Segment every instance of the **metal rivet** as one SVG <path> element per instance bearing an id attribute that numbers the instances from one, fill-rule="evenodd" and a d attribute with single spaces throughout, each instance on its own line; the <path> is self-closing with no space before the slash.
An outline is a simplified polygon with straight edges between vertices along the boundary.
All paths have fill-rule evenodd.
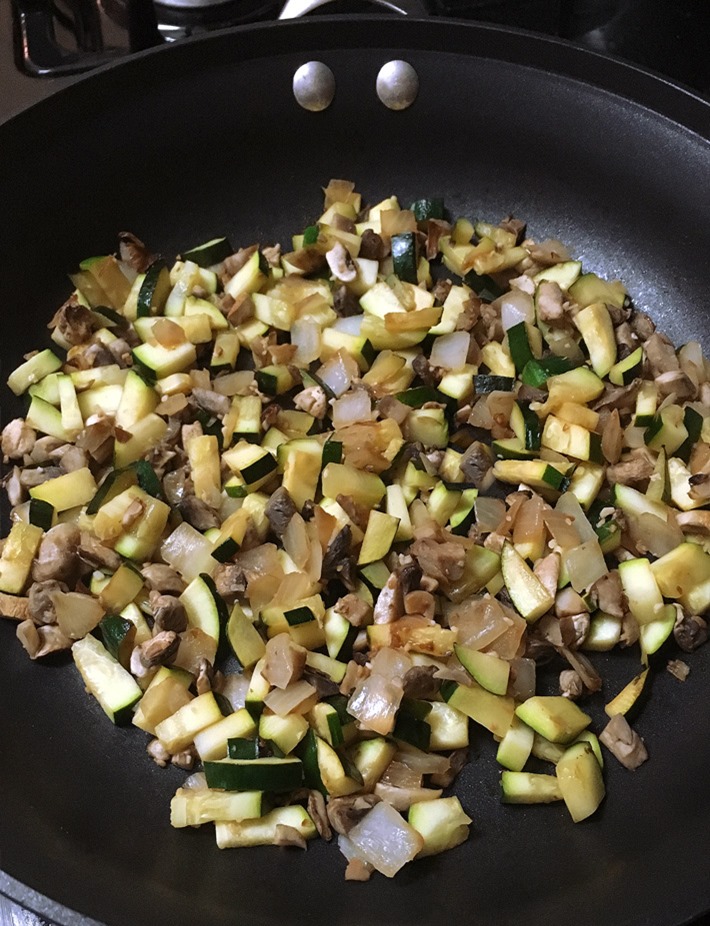
<path id="1" fill-rule="evenodd" d="M 402 60 L 392 60 L 383 66 L 379 71 L 376 83 L 376 91 L 381 102 L 391 110 L 402 110 L 408 108 L 414 101 L 418 93 L 419 83 L 417 74 L 413 67 L 407 62 Z"/>
<path id="2" fill-rule="evenodd" d="M 298 68 L 294 75 L 293 82 L 293 91 L 296 101 L 305 109 L 314 112 L 325 110 L 332 103 L 335 93 L 335 79 L 333 73 L 329 67 L 320 61 L 310 61 Z"/>

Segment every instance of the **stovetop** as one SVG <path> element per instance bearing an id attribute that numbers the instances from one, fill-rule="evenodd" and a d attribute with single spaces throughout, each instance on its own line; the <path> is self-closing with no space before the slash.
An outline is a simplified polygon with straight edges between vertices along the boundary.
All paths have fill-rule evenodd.
<path id="1" fill-rule="evenodd" d="M 276 19 L 286 0 L 164 0 L 151 4 L 149 0 L 0 0 L 0 122 L 74 79 L 75 74 L 146 47 L 174 41 L 195 33 L 250 21 Z M 383 0 L 391 6 L 419 14 L 476 20 L 512 26 L 562 37 L 592 49 L 617 55 L 679 82 L 710 99 L 710 56 L 705 49 L 710 32 L 710 0 Z M 0 896 L 0 926 L 49 926 L 44 921 Z M 324 7 L 321 12 L 384 12 L 363 0 L 338 0 L 337 4 Z M 309 4 L 314 0 L 288 0 L 289 9 Z M 710 915 L 698 920 L 694 926 L 710 926 Z"/>
<path id="2" fill-rule="evenodd" d="M 18 111 L 74 78 L 70 76 L 143 48 L 174 41 L 207 30 L 259 20 L 276 19 L 286 9 L 290 14 L 328 0 L 154 0 L 31 0 L 0 0 L 0 120 Z M 611 53 L 656 71 L 710 97 L 710 58 L 705 47 L 710 31 L 710 2 L 706 0 L 337 0 L 313 12 L 387 12 L 392 6 L 412 13 L 468 19 L 508 25 L 562 37 L 598 51 Z"/>

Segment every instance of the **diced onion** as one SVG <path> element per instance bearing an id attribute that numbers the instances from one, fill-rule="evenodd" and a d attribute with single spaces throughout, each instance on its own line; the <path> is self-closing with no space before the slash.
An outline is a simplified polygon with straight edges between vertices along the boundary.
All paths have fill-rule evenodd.
<path id="1" fill-rule="evenodd" d="M 168 536 L 161 546 L 160 553 L 163 560 L 181 574 L 186 581 L 191 581 L 202 573 L 212 574 L 218 565 L 217 561 L 211 556 L 213 547 L 211 541 L 189 524 L 184 521 Z"/>
<path id="2" fill-rule="evenodd" d="M 298 348 L 292 361 L 298 366 L 306 366 L 319 358 L 321 347 L 321 330 L 317 323 L 309 319 L 297 319 L 291 327 L 291 343 Z"/>
<path id="3" fill-rule="evenodd" d="M 387 783 L 378 782 L 375 787 L 375 794 L 399 812 L 405 812 L 415 803 L 440 798 L 442 794 L 442 789 L 420 788 L 409 788 L 397 787 Z"/>
<path id="4" fill-rule="evenodd" d="M 358 375 L 358 366 L 348 355 L 347 359 L 342 352 L 338 352 L 319 368 L 318 375 L 321 380 L 332 392 L 337 397 L 343 395 L 349 388 L 354 377 Z"/>
<path id="5" fill-rule="evenodd" d="M 340 398 L 334 401 L 332 405 L 332 416 L 333 426 L 337 429 L 356 423 L 372 419 L 373 415 L 371 407 L 370 395 L 363 389 L 356 389 L 345 394 Z"/>
<path id="6" fill-rule="evenodd" d="M 404 651 L 388 647 L 384 647 L 377 652 L 372 661 L 372 674 L 381 676 L 387 679 L 402 679 L 406 673 L 412 666 L 412 661 L 410 656 Z"/>
<path id="7" fill-rule="evenodd" d="M 459 642 L 474 649 L 480 650 L 489 645 L 504 633 L 509 628 L 511 623 L 507 618 L 500 603 L 495 598 L 486 597 L 479 599 L 471 599 L 463 604 L 449 615 L 449 625 L 456 630 Z"/>
<path id="8" fill-rule="evenodd" d="M 584 542 L 578 546 L 567 551 L 564 558 L 566 567 L 569 574 L 572 586 L 576 591 L 581 592 L 592 586 L 598 579 L 609 572 L 597 539 Z"/>
<path id="9" fill-rule="evenodd" d="M 449 759 L 445 756 L 425 752 L 407 744 L 401 744 L 395 756 L 395 760 L 404 764 L 414 771 L 421 775 L 432 774 L 441 774 L 447 771 L 450 767 Z"/>
<path id="10" fill-rule="evenodd" d="M 361 328 L 364 317 L 364 315 L 352 315 L 354 316 L 339 317 L 331 326 L 333 330 L 354 336 L 360 336 Z"/>
<path id="11" fill-rule="evenodd" d="M 380 802 L 355 826 L 349 831 L 348 838 L 362 858 L 387 877 L 393 877 L 407 862 L 412 860 L 423 847 L 424 843 L 422 836 L 407 823 L 394 808 L 384 802 Z"/>
<path id="12" fill-rule="evenodd" d="M 239 710 L 245 706 L 246 700 L 246 695 L 249 688 L 250 680 L 248 676 L 242 673 L 239 674 L 236 673 L 225 676 L 224 682 L 221 694 L 228 699 L 234 711 Z"/>
<path id="13" fill-rule="evenodd" d="M 510 694 L 516 701 L 520 702 L 534 696 L 536 691 L 536 664 L 533 659 L 525 658 L 515 658 L 511 660 L 511 675 Z"/>
<path id="14" fill-rule="evenodd" d="M 264 702 L 268 708 L 276 714 L 283 717 L 291 713 L 303 713 L 302 708 L 310 709 L 311 703 L 316 690 L 310 683 L 304 680 L 300 680 L 292 683 L 284 689 L 273 689 L 264 697 Z"/>
<path id="15" fill-rule="evenodd" d="M 395 716 L 401 702 L 403 691 L 402 686 L 380 675 L 372 675 L 357 685 L 348 703 L 347 710 L 366 729 L 385 735 L 391 733 L 394 727 Z"/>
<path id="16" fill-rule="evenodd" d="M 669 520 L 668 522 L 649 512 L 644 512 L 637 516 L 629 515 L 627 519 L 629 532 L 634 542 L 639 548 L 643 548 L 654 556 L 660 557 L 679 546 L 685 539 L 683 533 L 676 523 Z"/>
<path id="17" fill-rule="evenodd" d="M 521 322 L 534 322 L 535 314 L 533 299 L 529 294 L 520 290 L 515 290 L 501 296 L 494 304 L 500 308 L 502 326 L 505 332 Z"/>
<path id="18" fill-rule="evenodd" d="M 379 781 L 398 788 L 416 788 L 421 787 L 423 774 L 412 769 L 406 764 L 396 760 L 392 760 Z"/>
<path id="19" fill-rule="evenodd" d="M 582 542 L 596 539 L 596 533 L 594 530 L 575 495 L 570 492 L 566 492 L 559 498 L 555 507 L 555 511 L 560 511 L 574 519 L 574 526 Z"/>
<path id="20" fill-rule="evenodd" d="M 182 788 L 188 790 L 203 790 L 207 789 L 206 777 L 204 772 L 196 772 L 189 776 L 182 784 Z"/>
<path id="21" fill-rule="evenodd" d="M 476 524 L 480 532 L 485 533 L 497 531 L 504 519 L 506 514 L 506 508 L 503 500 L 488 496 L 479 496 L 475 499 L 474 506 Z"/>
<path id="22" fill-rule="evenodd" d="M 469 333 L 465 331 L 457 331 L 438 338 L 434 341 L 429 360 L 430 364 L 435 367 L 439 367 L 449 370 L 458 370 L 466 364 L 471 339 Z"/>

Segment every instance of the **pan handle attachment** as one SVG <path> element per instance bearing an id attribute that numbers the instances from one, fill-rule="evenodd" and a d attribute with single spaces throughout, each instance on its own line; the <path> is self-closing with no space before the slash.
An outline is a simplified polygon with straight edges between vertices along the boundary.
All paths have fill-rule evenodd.
<path id="1" fill-rule="evenodd" d="M 428 11 L 423 0 L 371 0 L 376 5 L 382 7 L 383 11 L 417 18 L 428 17 Z M 287 0 L 278 16 L 279 20 L 299 18 L 323 6 L 337 2 L 337 0 Z"/>

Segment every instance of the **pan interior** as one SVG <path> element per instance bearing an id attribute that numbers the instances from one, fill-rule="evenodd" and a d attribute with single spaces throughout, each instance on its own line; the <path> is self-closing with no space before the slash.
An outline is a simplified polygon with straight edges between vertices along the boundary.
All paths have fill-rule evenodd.
<path id="1" fill-rule="evenodd" d="M 6 298 L 2 348 L 3 378 L 30 349 L 45 345 L 47 319 L 70 292 L 65 273 L 90 254 L 114 249 L 117 231 L 129 229 L 166 256 L 223 233 L 236 245 L 283 241 L 318 216 L 322 187 L 333 177 L 351 178 L 370 203 L 396 192 L 403 202 L 442 194 L 451 213 L 496 220 L 510 213 L 527 220 L 531 235 L 563 239 L 588 268 L 625 281 L 634 299 L 677 343 L 696 337 L 710 347 L 706 325 L 710 146 L 708 139 L 646 105 L 625 99 L 623 79 L 610 89 L 596 89 L 583 79 L 601 69 L 598 59 L 553 43 L 465 25 L 379 21 L 376 42 L 361 23 L 332 22 L 221 34 L 119 65 L 66 91 L 0 128 L 0 238 Z M 662 671 L 637 728 L 648 744 L 652 760 L 634 775 L 608 762 L 608 797 L 598 818 L 575 828 L 562 807 L 501 808 L 492 744 L 474 734 L 471 764 L 463 774 L 458 794 L 474 821 L 472 839 L 454 852 L 409 867 L 393 883 L 380 877 L 365 886 L 344 883 L 342 858 L 333 846 L 314 845 L 305 853 L 269 849 L 219 853 L 208 830 L 175 832 L 168 825 L 169 796 L 185 775 L 156 768 L 145 754 L 141 731 L 112 728 L 69 665 L 33 666 L 13 639 L 13 626 L 2 625 L 0 651 L 4 696 L 0 701 L 0 722 L 6 733 L 1 771 L 0 862 L 8 875 L 105 924 L 256 924 L 299 923 L 362 924 L 444 923 L 462 916 L 476 923 L 558 922 L 572 908 L 577 924 L 677 924 L 710 907 L 707 879 L 688 884 L 687 868 L 707 843 L 710 808 L 704 784 L 710 738 L 710 715 L 706 708 L 710 660 L 702 650 L 692 657 L 692 674 L 684 686 Z M 299 108 L 291 95 L 291 77 L 300 63 L 322 59 L 336 74 L 336 99 L 328 110 L 314 115 Z M 411 109 L 394 113 L 381 106 L 373 90 L 378 69 L 394 57 L 411 61 L 420 76 L 420 94 Z M 639 668 L 634 653 L 609 661 L 607 693 L 614 694 Z M 673 90 L 659 88 L 664 110 L 673 105 Z M 5 389 L 2 399 L 8 415 L 16 411 Z"/>

